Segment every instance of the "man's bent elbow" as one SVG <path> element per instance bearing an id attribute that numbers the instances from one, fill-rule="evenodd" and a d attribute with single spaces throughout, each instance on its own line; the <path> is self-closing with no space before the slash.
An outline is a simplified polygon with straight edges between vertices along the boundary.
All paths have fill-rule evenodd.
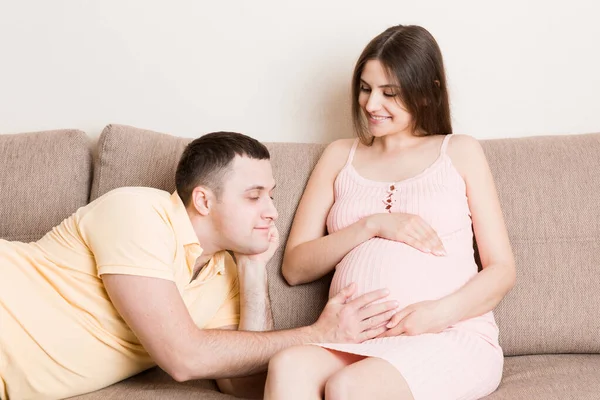
<path id="1" fill-rule="evenodd" d="M 167 364 L 168 365 L 160 365 L 162 369 L 176 381 L 179 382 L 184 382 L 199 379 L 207 379 L 212 378 L 216 375 L 214 366 L 208 365 L 198 366 L 191 363 L 188 354 L 188 357 L 179 358 L 179 361 L 175 361 Z"/>
<path id="2" fill-rule="evenodd" d="M 158 366 L 165 372 L 174 380 L 177 382 L 184 382 L 190 380 L 191 378 L 189 369 L 181 362 L 172 362 L 169 361 L 165 362 L 157 362 Z"/>
<path id="3" fill-rule="evenodd" d="M 212 379 L 217 375 L 208 371 L 195 371 L 191 369 L 187 368 L 180 368 L 176 369 L 164 370 L 171 376 L 173 380 L 180 383 L 185 382 L 192 380 L 205 379 Z"/>
<path id="4" fill-rule="evenodd" d="M 199 375 L 202 375 L 204 371 L 193 371 L 191 366 L 187 365 L 186 359 L 181 361 L 169 363 L 168 365 L 161 366 L 161 368 L 177 382 L 184 382 L 195 379 L 199 379 L 203 378 Z"/>
<path id="5" fill-rule="evenodd" d="M 192 379 L 190 374 L 183 370 L 174 370 L 170 371 L 166 371 L 175 381 L 180 383 L 188 381 Z"/>

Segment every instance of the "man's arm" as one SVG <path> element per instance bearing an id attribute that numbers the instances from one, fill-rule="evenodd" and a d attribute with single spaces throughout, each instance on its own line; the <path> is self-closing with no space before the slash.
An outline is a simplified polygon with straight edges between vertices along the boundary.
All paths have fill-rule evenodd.
<path id="1" fill-rule="evenodd" d="M 273 320 L 268 291 L 267 274 L 266 265 L 260 262 L 254 262 L 243 259 L 238 259 L 237 265 L 238 277 L 240 285 L 240 321 L 239 330 L 252 331 L 269 331 L 273 329 Z"/>
<path id="2" fill-rule="evenodd" d="M 265 371 L 269 359 L 277 352 L 290 346 L 314 342 L 358 343 L 375 337 L 384 331 L 385 327 L 374 328 L 389 319 L 397 306 L 394 302 L 372 303 L 387 296 L 387 290 L 381 290 L 361 296 L 351 301 L 347 301 L 354 291 L 354 286 L 346 288 L 328 302 L 318 321 L 311 326 L 282 331 L 260 332 L 213 330 L 202 330 L 196 327 L 174 283 L 164 279 L 105 273 L 102 277 L 106 289 L 115 307 L 157 365 L 179 381 L 195 379 L 213 379 L 246 376 Z"/>
<path id="3" fill-rule="evenodd" d="M 240 289 L 240 322 L 239 327 L 235 326 L 222 327 L 221 329 L 238 329 L 244 331 L 273 331 L 273 321 L 268 292 L 267 275 L 266 266 L 261 262 L 252 262 L 244 258 L 238 257 L 237 264 Z M 222 392 L 239 397 L 254 398 L 259 399 L 263 397 L 266 378 L 266 372 L 257 374 L 246 377 L 218 379 L 217 384 Z"/>

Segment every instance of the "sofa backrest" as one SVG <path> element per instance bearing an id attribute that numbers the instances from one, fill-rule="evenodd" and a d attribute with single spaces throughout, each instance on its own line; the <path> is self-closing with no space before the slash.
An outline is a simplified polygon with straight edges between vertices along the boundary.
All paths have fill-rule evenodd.
<path id="1" fill-rule="evenodd" d="M 497 308 L 496 316 L 501 332 L 501 342 L 508 355 L 550 353 L 600 353 L 600 134 L 576 135 L 520 138 L 482 141 L 494 177 L 516 261 L 518 283 Z"/>
<path id="2" fill-rule="evenodd" d="M 76 130 L 57 130 L 42 132 L 0 135 L 0 238 L 13 241 L 27 242 L 37 240 L 52 228 L 88 201 L 91 181 L 92 161 L 89 137 L 83 132 Z"/>
<path id="3" fill-rule="evenodd" d="M 514 252 L 518 271 L 517 285 L 498 306 L 495 313 L 501 332 L 501 343 L 507 355 L 554 353 L 600 353 L 600 170 L 600 134 L 490 140 L 482 141 L 495 180 Z M 269 265 L 270 292 L 276 328 L 281 329 L 309 324 L 315 321 L 326 300 L 331 275 L 313 283 L 291 288 L 284 281 L 280 272 L 282 250 L 287 238 L 295 210 L 310 173 L 325 146 L 314 144 L 268 143 L 276 181 L 278 185 L 275 202 L 280 214 L 277 224 L 281 237 L 282 246 Z M 110 125 L 103 131 L 99 143 L 100 149 L 93 187 L 92 199 L 118 186 L 139 185 L 153 186 L 170 191 L 174 190 L 174 171 L 179 155 L 190 140 L 124 126 Z"/>

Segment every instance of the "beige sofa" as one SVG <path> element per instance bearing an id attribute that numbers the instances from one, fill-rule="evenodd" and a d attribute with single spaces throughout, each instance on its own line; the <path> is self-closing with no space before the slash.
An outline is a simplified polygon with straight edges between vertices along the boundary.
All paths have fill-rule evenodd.
<path id="1" fill-rule="evenodd" d="M 501 342 L 506 354 L 504 375 L 500 388 L 487 399 L 531 400 L 600 399 L 600 134 L 492 140 L 482 142 L 495 177 L 517 263 L 518 283 L 495 311 L 501 333 Z M 178 157 L 189 140 L 125 126 L 109 125 L 103 132 L 96 147 L 82 131 L 68 130 L 0 136 L 0 237 L 9 240 L 34 241 L 81 206 L 114 188 L 133 185 L 151 186 L 170 191 L 174 190 L 174 171 Z M 325 146 L 317 144 L 269 143 L 278 189 L 274 200 L 281 214 L 277 224 L 285 244 L 294 212 L 310 172 Z M 156 368 L 100 391 L 76 398 L 81 400 L 148 399 L 223 399 L 232 397 L 218 393 L 213 381 L 177 383 L 160 370 Z M 330 276 L 314 283 L 293 288 L 286 285 L 279 271 L 282 253 L 280 248 L 269 266 L 270 291 L 276 328 L 286 328 L 308 324 L 314 321 L 325 302 Z"/>

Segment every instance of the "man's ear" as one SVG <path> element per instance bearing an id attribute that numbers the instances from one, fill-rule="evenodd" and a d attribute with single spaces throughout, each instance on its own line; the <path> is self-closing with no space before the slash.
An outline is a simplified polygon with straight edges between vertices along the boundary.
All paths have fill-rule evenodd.
<path id="1" fill-rule="evenodd" d="M 192 203 L 194 207 L 199 214 L 203 216 L 207 216 L 210 212 L 211 207 L 213 202 L 213 194 L 211 190 L 203 186 L 197 186 L 193 191 L 191 197 Z"/>

